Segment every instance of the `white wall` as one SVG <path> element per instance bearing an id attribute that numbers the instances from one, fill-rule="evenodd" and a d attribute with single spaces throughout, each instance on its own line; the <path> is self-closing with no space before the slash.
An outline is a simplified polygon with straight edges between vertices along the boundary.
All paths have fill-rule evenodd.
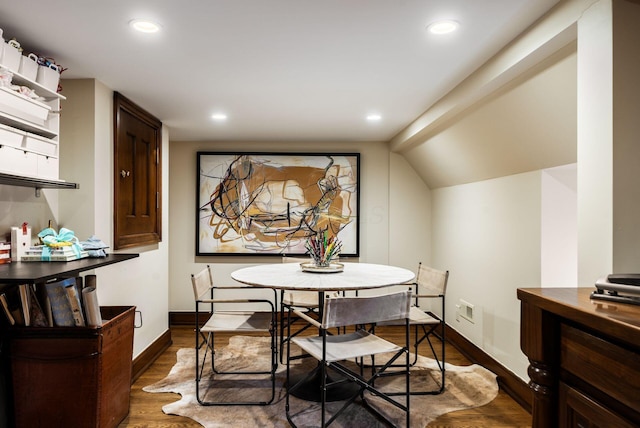
<path id="1" fill-rule="evenodd" d="M 36 237 L 37 233 L 48 225 L 49 220 L 58 221 L 58 194 L 59 190 L 49 189 L 42 189 L 40 197 L 36 197 L 34 188 L 18 187 L 6 185 L 0 185 L 0 241 L 5 241 L 10 242 L 10 233 L 11 227 L 21 226 L 23 222 L 27 222 L 32 229 L 32 237 Z"/>
<path id="2" fill-rule="evenodd" d="M 252 264 L 280 262 L 280 257 L 238 256 L 195 257 L 196 151 L 214 151 L 333 152 L 361 152 L 360 192 L 360 261 L 374 263 L 394 263 L 415 270 L 419 258 L 428 257 L 428 216 L 417 215 L 406 220 L 404 210 L 398 211 L 395 206 L 391 212 L 390 193 L 397 197 L 397 189 L 415 202 L 405 208 L 423 210 L 428 206 L 428 196 L 422 191 L 425 187 L 415 180 L 415 175 L 402 164 L 395 168 L 390 166 L 388 144 L 377 142 L 347 143 L 319 143 L 185 142 L 172 141 L 170 145 L 170 218 L 169 281 L 170 311 L 192 311 L 194 306 L 189 275 L 201 269 L 209 262 L 214 267 L 214 280 L 221 284 L 234 284 L 230 277 L 232 271 Z M 394 189 L 390 189 L 390 176 L 394 176 L 393 183 Z M 398 242 L 412 244 L 398 248 Z M 426 240 L 417 243 L 416 237 Z M 397 228 L 403 222 L 402 228 Z"/>
<path id="3" fill-rule="evenodd" d="M 540 287 L 541 172 L 537 171 L 474 183 L 432 190 L 432 264 L 436 267 L 450 271 L 446 307 L 448 324 L 517 375 L 525 379 L 528 362 L 520 350 L 520 305 L 516 295 L 517 287 Z M 475 306 L 473 323 L 456 315 L 456 306 L 461 298 Z"/>
<path id="4" fill-rule="evenodd" d="M 92 79 L 84 80 L 64 80 L 64 92 L 67 98 L 63 103 L 61 122 L 61 178 L 80 183 L 80 190 L 67 190 L 60 196 L 61 202 L 59 224 L 72 229 L 80 239 L 85 239 L 94 234 L 111 246 L 113 238 L 113 91 L 101 83 Z M 135 305 L 142 316 L 142 327 L 136 329 L 134 335 L 134 358 L 168 329 L 168 266 L 169 230 L 168 202 L 169 198 L 168 179 L 168 129 L 162 129 L 163 164 L 163 198 L 162 231 L 163 241 L 157 245 L 141 248 L 133 248 L 119 252 L 140 254 L 139 258 L 84 273 L 93 273 L 97 274 L 98 298 L 101 305 Z M 141 323 L 138 315 L 136 323 Z"/>
<path id="5" fill-rule="evenodd" d="M 578 189 L 585 189 L 578 192 L 578 281 L 582 284 L 593 284 L 594 280 L 611 272 L 613 264 L 613 147 L 612 51 L 612 33 L 611 6 L 609 0 L 595 2 L 584 13 L 578 24 L 578 90 L 577 94 L 578 114 L 577 118 L 578 134 L 577 161 L 578 165 Z"/>
<path id="6" fill-rule="evenodd" d="M 542 179 L 541 258 L 541 287 L 576 287 L 578 283 L 577 213 L 577 164 L 571 164 L 542 171 Z"/>
<path id="7" fill-rule="evenodd" d="M 389 235 L 389 260 L 390 264 L 406 268 L 415 272 L 419 262 L 431 265 L 431 195 L 429 189 L 404 157 L 397 154 L 391 153 L 390 158 L 389 197 L 389 212 L 390 216 Z"/>

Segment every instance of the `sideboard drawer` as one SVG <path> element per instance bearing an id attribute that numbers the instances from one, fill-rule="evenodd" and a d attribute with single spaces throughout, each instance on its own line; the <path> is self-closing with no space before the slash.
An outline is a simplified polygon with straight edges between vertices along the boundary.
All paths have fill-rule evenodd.
<path id="1" fill-rule="evenodd" d="M 640 394 L 640 363 L 638 354 L 566 324 L 562 324 L 561 328 L 560 351 L 560 367 L 564 370 L 593 386 L 636 412 L 640 412 L 638 398 Z"/>
<path id="2" fill-rule="evenodd" d="M 559 412 L 560 420 L 558 425 L 562 427 L 589 428 L 634 428 L 635 425 L 625 420 L 590 398 L 561 382 L 559 386 L 559 399 L 560 405 Z"/>

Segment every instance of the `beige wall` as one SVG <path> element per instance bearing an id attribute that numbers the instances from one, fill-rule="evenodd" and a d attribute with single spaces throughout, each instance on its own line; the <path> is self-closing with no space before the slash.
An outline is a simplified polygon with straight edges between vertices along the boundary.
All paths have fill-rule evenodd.
<path id="1" fill-rule="evenodd" d="M 614 148 L 613 157 L 613 173 L 614 180 L 613 201 L 614 210 L 613 227 L 613 272 L 640 272 L 640 228 L 637 223 L 640 216 L 640 146 L 637 139 L 640 134 L 640 80 L 640 62 L 638 50 L 640 45 L 640 3 L 618 0 L 614 2 L 613 15 L 614 26 L 613 35 L 613 141 Z"/>
<path id="2" fill-rule="evenodd" d="M 415 271 L 419 262 L 431 264 L 431 232 L 432 228 L 431 207 L 431 193 L 426 184 L 422 181 L 417 173 L 409 164 L 405 158 L 397 154 L 390 153 L 389 200 L 389 263 Z"/>
<path id="3" fill-rule="evenodd" d="M 526 375 L 527 360 L 521 352 L 519 344 L 520 308 L 516 293 L 518 287 L 540 287 L 540 255 L 541 173 L 537 171 L 468 184 L 432 190 L 433 217 L 432 230 L 433 265 L 450 271 L 446 307 L 448 324 L 498 361 L 524 379 Z M 472 322 L 457 315 L 456 305 L 460 304 L 460 298 L 474 306 L 474 318 Z"/>
<path id="4" fill-rule="evenodd" d="M 80 183 L 80 189 L 61 191 L 60 224 L 74 230 L 80 239 L 85 239 L 94 234 L 108 244 L 112 244 L 113 230 L 113 174 L 113 91 L 98 81 L 92 79 L 82 80 L 64 80 L 66 101 L 62 104 L 61 131 L 61 178 Z M 98 277 L 98 298 L 101 305 L 134 305 L 139 312 L 135 323 L 143 325 L 134 332 L 134 358 L 168 329 L 168 249 L 169 245 L 168 198 L 168 161 L 165 155 L 163 159 L 163 241 L 155 246 L 134 248 L 120 252 L 127 253 L 140 253 L 139 258 L 85 273 L 95 273 Z M 164 154 L 168 151 L 168 130 L 163 128 L 162 137 Z"/>
<path id="5" fill-rule="evenodd" d="M 314 143 L 257 142 L 183 142 L 171 141 L 169 154 L 170 184 L 170 219 L 169 280 L 170 311 L 191 311 L 194 306 L 189 275 L 201 269 L 208 263 L 214 267 L 214 280 L 221 284 L 233 284 L 230 275 L 233 270 L 253 264 L 279 262 L 279 257 L 227 256 L 195 257 L 196 155 L 197 151 L 254 151 L 291 152 L 357 152 L 361 154 L 360 237 L 360 261 L 374 263 L 393 263 L 415 270 L 418 259 L 428 258 L 429 250 L 428 232 L 429 222 L 425 220 L 424 207 L 428 205 L 424 191 L 425 187 L 415 180 L 414 174 L 399 171 L 391 161 L 387 143 L 375 142 L 349 143 L 329 142 Z M 408 210 L 422 210 L 424 214 L 407 219 L 402 212 L 390 209 L 390 194 L 396 198 L 401 194 L 413 202 L 404 207 Z M 407 246 L 391 253 L 390 246 L 392 242 L 410 242 Z M 406 193 L 407 189 L 418 189 L 410 193 Z M 402 163 L 398 168 L 407 170 Z M 399 215 L 398 219 L 392 219 L 392 211 L 394 216 Z M 396 227 L 404 221 L 400 230 Z M 389 179 L 394 176 L 393 185 Z"/>

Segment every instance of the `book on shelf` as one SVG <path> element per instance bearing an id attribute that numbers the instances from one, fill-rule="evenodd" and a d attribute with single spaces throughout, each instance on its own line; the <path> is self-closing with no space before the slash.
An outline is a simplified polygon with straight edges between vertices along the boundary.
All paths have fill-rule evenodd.
<path id="1" fill-rule="evenodd" d="M 46 290 L 50 303 L 53 321 L 56 326 L 71 327 L 76 325 L 73 312 L 68 300 L 65 287 L 72 285 L 75 286 L 76 282 L 76 278 L 69 278 L 62 280 L 45 284 Z"/>
<path id="2" fill-rule="evenodd" d="M 21 300 L 19 291 L 17 287 L 9 285 L 4 287 L 0 299 L 2 303 L 3 310 L 7 316 L 11 325 L 20 326 L 24 326 L 24 320 Z M 13 320 L 12 324 L 9 314 Z"/>
<path id="3" fill-rule="evenodd" d="M 95 287 L 91 286 L 82 289 L 82 294 L 86 317 L 86 322 L 88 326 L 95 327 L 99 327 L 102 325 L 102 321 L 100 309 L 97 296 L 97 291 Z"/>
<path id="4" fill-rule="evenodd" d="M 2 309 L 10 325 L 14 325 L 17 323 L 16 322 L 9 308 L 9 306 L 6 295 L 7 294 L 3 293 L 1 294 L 0 295 L 0 306 L 2 306 Z"/>
<path id="5" fill-rule="evenodd" d="M 37 297 L 36 292 L 32 285 L 28 285 L 29 295 L 29 303 L 30 321 L 30 325 L 34 327 L 46 327 L 50 326 L 42 306 Z"/>
<path id="6" fill-rule="evenodd" d="M 8 320 L 10 325 L 44 327 L 49 326 L 45 313 L 37 296 L 33 285 L 29 284 L 21 284 L 17 286 L 7 286 L 0 296 L 0 304 Z"/>
<path id="7" fill-rule="evenodd" d="M 64 288 L 68 302 L 72 312 L 75 326 L 85 327 L 85 322 L 79 290 L 77 286 L 79 284 L 75 283 L 65 286 Z"/>
<path id="8" fill-rule="evenodd" d="M 0 264 L 11 263 L 11 247 L 10 243 L 4 242 L 0 242 Z"/>
<path id="9" fill-rule="evenodd" d="M 55 324 L 53 318 L 50 301 L 47 292 L 45 283 L 36 283 L 35 286 L 36 297 L 40 303 L 42 309 L 46 320 L 49 327 L 53 327 Z"/>
<path id="10" fill-rule="evenodd" d="M 29 285 L 27 284 L 20 284 L 18 287 L 24 323 L 25 326 L 30 326 L 30 297 L 28 289 Z"/>

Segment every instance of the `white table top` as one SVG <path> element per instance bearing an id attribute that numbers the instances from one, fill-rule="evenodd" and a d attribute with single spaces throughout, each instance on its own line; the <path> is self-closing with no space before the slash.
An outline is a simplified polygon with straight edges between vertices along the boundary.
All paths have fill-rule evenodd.
<path id="1" fill-rule="evenodd" d="M 278 289 L 315 291 L 338 291 L 376 288 L 405 283 L 412 281 L 415 276 L 412 271 L 398 267 L 378 264 L 358 263 L 344 263 L 344 271 L 335 273 L 318 273 L 304 272 L 298 263 L 278 263 L 259 265 L 240 269 L 233 272 L 230 276 L 236 281 L 253 286 L 266 287 Z"/>

